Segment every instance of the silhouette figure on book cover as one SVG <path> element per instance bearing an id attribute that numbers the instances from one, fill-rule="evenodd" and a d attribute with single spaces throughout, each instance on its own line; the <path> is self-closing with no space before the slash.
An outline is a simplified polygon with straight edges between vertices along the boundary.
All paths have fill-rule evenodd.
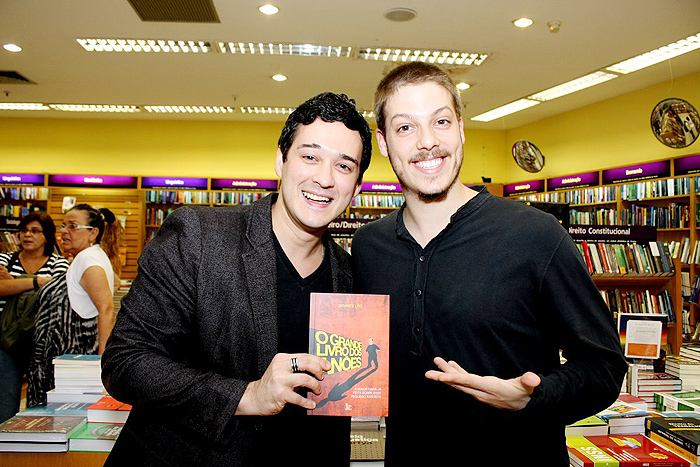
<path id="1" fill-rule="evenodd" d="M 323 406 L 330 401 L 338 401 L 344 399 L 346 396 L 346 392 L 376 371 L 379 367 L 377 353 L 380 349 L 374 342 L 372 338 L 369 338 L 369 344 L 366 350 L 368 354 L 368 362 L 367 366 L 359 370 L 343 383 L 339 383 L 335 384 L 328 394 L 328 396 L 317 403 L 317 409 Z M 370 371 L 366 371 L 371 368 L 374 362 L 374 368 Z"/>

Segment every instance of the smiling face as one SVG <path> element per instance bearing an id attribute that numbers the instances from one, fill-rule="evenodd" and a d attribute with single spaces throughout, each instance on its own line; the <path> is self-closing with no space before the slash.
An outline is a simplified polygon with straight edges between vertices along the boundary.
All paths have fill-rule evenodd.
<path id="1" fill-rule="evenodd" d="M 74 256 L 83 250 L 91 246 L 94 242 L 99 232 L 97 228 L 87 229 L 81 229 L 73 230 L 70 226 L 89 226 L 89 216 L 87 212 L 78 209 L 74 209 L 67 212 L 63 222 L 66 227 L 62 229 L 61 236 L 62 240 L 62 244 L 61 248 L 64 253 Z"/>
<path id="2" fill-rule="evenodd" d="M 387 101 L 385 107 L 385 132 L 377 131 L 377 137 L 381 154 L 389 159 L 406 195 L 414 195 L 423 200 L 432 200 L 444 198 L 453 186 L 459 181 L 459 173 L 463 159 L 463 149 L 464 135 L 462 118 L 457 117 L 451 95 L 444 87 L 433 82 L 400 86 Z"/>
<path id="3" fill-rule="evenodd" d="M 278 200 L 273 206 L 273 224 L 280 220 L 295 229 L 317 235 L 325 231 L 327 225 L 342 213 L 359 190 L 361 184 L 358 179 L 362 148 L 362 142 L 358 132 L 350 130 L 341 122 L 327 123 L 317 118 L 312 124 L 299 126 L 284 162 L 281 150 L 277 152 L 275 170 L 281 181 Z"/>

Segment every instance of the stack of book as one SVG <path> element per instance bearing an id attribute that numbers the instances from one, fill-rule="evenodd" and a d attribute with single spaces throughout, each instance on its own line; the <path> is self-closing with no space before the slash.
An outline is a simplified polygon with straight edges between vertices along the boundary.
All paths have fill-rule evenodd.
<path id="1" fill-rule="evenodd" d="M 47 402 L 87 402 L 92 403 L 98 401 L 106 392 L 101 380 L 101 359 L 99 355 L 79 355 L 69 354 L 57 357 L 53 360 L 55 388 L 47 392 Z"/>
<path id="2" fill-rule="evenodd" d="M 608 424 L 608 434 L 639 434 L 644 432 L 644 425 L 645 419 L 651 415 L 647 410 L 627 403 L 618 398 L 612 405 L 597 414 L 597 415 Z"/>
<path id="3" fill-rule="evenodd" d="M 629 435 L 610 435 L 575 437 L 568 437 L 566 441 L 571 466 L 613 466 L 686 467 L 690 466 L 688 461 L 670 450 L 660 446 L 644 435 L 640 434 L 633 434 Z"/>
<path id="4" fill-rule="evenodd" d="M 700 360 L 699 360 L 681 355 L 668 355 L 665 359 L 665 371 L 670 374 L 679 377 L 682 381 L 682 390 L 685 391 L 700 388 Z"/>
<path id="5" fill-rule="evenodd" d="M 666 416 L 649 418 L 646 423 L 645 433 L 651 440 L 673 452 L 691 463 L 695 465 L 700 463 L 700 419 L 694 416 L 682 416 L 676 417 Z"/>
<path id="6" fill-rule="evenodd" d="M 0 424 L 0 452 L 68 452 L 68 442 L 69 436 L 79 430 L 86 422 L 85 416 L 63 416 L 41 415 L 16 415 Z"/>
<path id="7" fill-rule="evenodd" d="M 604 435 L 608 434 L 608 423 L 596 415 L 593 415 L 566 426 L 565 431 L 566 437 L 581 436 L 587 436 Z"/>
<path id="8" fill-rule="evenodd" d="M 100 400 L 90 405 L 87 409 L 87 421 L 91 423 L 113 423 L 124 424 L 129 416 L 132 406 L 119 401 L 110 396 L 103 396 Z"/>
<path id="9" fill-rule="evenodd" d="M 109 452 L 113 447 L 121 431 L 123 424 L 111 423 L 94 423 L 90 422 L 85 424 L 75 432 L 70 434 L 68 442 L 68 451 Z"/>
<path id="10" fill-rule="evenodd" d="M 677 376 L 662 372 L 655 372 L 652 370 L 641 370 L 635 371 L 631 364 L 628 374 L 628 389 L 632 395 L 636 396 L 645 401 L 647 410 L 662 409 L 661 407 L 657 407 L 654 395 L 658 393 L 680 392 L 682 389 L 682 380 Z"/>
<path id="11" fill-rule="evenodd" d="M 655 393 L 655 399 L 658 411 L 687 412 L 685 411 L 700 413 L 700 391 L 695 390 L 693 391 L 687 391 L 660 393 Z"/>

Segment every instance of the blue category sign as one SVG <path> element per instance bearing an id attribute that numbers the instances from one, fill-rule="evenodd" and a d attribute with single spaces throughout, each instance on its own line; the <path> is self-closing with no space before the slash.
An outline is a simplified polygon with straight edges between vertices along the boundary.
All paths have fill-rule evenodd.
<path id="1" fill-rule="evenodd" d="M 211 181 L 211 190 L 245 190 L 268 191 L 277 191 L 278 185 L 278 180 L 256 179 L 242 179 L 220 178 L 213 178 Z"/>
<path id="2" fill-rule="evenodd" d="M 141 188 L 177 188 L 200 189 L 208 189 L 208 178 L 177 177 L 155 177 L 149 176 L 141 178 Z"/>
<path id="3" fill-rule="evenodd" d="M 0 185 L 15 185 L 38 186 L 43 186 L 45 181 L 45 176 L 42 174 L 0 174 Z"/>
<path id="4" fill-rule="evenodd" d="M 522 195 L 523 194 L 540 193 L 545 191 L 545 180 L 544 179 L 540 180 L 536 180 L 505 185 L 504 188 L 504 196 Z"/>
<path id="5" fill-rule="evenodd" d="M 661 161 L 646 163 L 635 165 L 604 170 L 602 174 L 603 184 L 609 184 L 639 180 L 661 178 L 670 176 L 670 160 Z"/>

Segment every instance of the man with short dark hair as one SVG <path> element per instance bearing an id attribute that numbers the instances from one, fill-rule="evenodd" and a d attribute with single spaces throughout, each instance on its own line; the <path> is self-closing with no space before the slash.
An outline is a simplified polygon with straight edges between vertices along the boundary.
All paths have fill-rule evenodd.
<path id="1" fill-rule="evenodd" d="M 464 137 L 459 94 L 449 76 L 437 66 L 416 62 L 394 68 L 380 83 L 374 98 L 379 150 L 389 160 L 400 182 L 406 200 L 401 209 L 358 230 L 353 239 L 353 257 L 358 270 L 359 289 L 366 293 L 389 293 L 391 298 L 390 349 L 390 401 L 386 443 L 386 466 L 459 464 L 468 466 L 505 465 L 514 461 L 551 466 L 569 466 L 564 433 L 565 425 L 606 408 L 616 399 L 627 367 L 612 318 L 568 233 L 549 215 L 520 203 L 491 196 L 485 187 L 468 188 L 460 182 Z M 568 361 L 560 364 L 560 348 Z"/>
<path id="2" fill-rule="evenodd" d="M 280 137 L 274 169 L 280 178 L 280 191 L 251 205 L 220 209 L 183 206 L 170 215 L 139 261 L 139 273 L 123 300 L 115 327 L 103 357 L 103 380 L 111 395 L 134 406 L 106 465 L 189 466 L 308 465 L 315 455 L 327 465 L 349 465 L 349 417 L 311 417 L 305 412 L 316 404 L 305 396 L 307 391 L 320 392 L 320 382 L 331 365 L 324 359 L 308 354 L 309 298 L 311 292 L 352 292 L 350 256 L 332 241 L 326 226 L 344 211 L 358 190 L 371 158 L 371 131 L 351 100 L 345 96 L 325 92 L 300 105 L 289 117 Z"/>

